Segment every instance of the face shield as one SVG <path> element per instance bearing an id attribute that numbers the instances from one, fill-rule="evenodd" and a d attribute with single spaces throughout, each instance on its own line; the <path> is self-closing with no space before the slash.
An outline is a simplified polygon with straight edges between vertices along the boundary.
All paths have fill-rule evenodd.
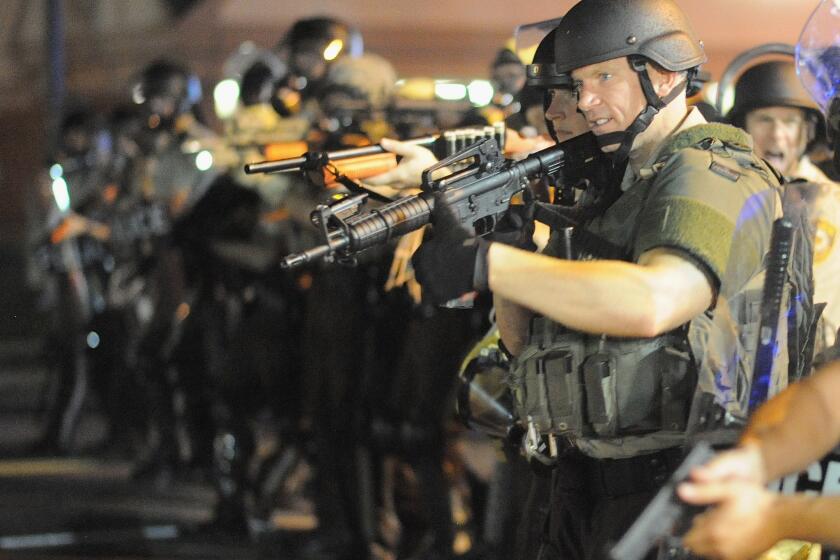
<path id="1" fill-rule="evenodd" d="M 831 106 L 840 89 L 840 0 L 822 0 L 803 29 L 795 49 L 797 71 L 804 86 L 817 104 L 826 112 L 830 112 Z M 836 121 L 832 127 L 836 129 Z"/>
<path id="2" fill-rule="evenodd" d="M 554 18 L 548 20 L 521 25 L 516 28 L 514 32 L 514 52 L 524 63 L 529 64 L 533 61 L 536 50 L 541 41 L 553 30 L 560 24 L 562 18 Z"/>
<path id="3" fill-rule="evenodd" d="M 795 48 L 796 68 L 802 84 L 825 114 L 829 136 L 834 142 L 834 166 L 840 169 L 840 150 L 837 144 L 840 137 L 840 98 L 837 91 L 840 86 L 840 0 L 822 0 L 819 4 L 805 26 Z"/>

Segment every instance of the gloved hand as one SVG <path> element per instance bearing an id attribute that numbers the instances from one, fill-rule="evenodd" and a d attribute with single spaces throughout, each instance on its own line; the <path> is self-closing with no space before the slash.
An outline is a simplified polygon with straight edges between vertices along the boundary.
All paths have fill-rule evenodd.
<path id="1" fill-rule="evenodd" d="M 482 291 L 488 289 L 487 268 L 487 253 L 490 243 L 473 235 L 459 223 L 452 210 L 441 195 L 436 195 L 432 221 L 433 226 L 431 233 L 415 253 L 412 260 L 416 278 L 423 288 L 424 297 L 432 303 L 439 305 L 458 298 L 472 291 Z"/>
<path id="2" fill-rule="evenodd" d="M 523 204 L 511 205 L 507 211 L 497 223 L 493 231 L 484 238 L 489 241 L 502 243 L 516 248 L 533 252 L 537 250 L 537 246 L 533 240 L 535 228 L 534 216 L 535 208 L 535 199 L 530 190 L 526 189 L 523 194 Z"/>

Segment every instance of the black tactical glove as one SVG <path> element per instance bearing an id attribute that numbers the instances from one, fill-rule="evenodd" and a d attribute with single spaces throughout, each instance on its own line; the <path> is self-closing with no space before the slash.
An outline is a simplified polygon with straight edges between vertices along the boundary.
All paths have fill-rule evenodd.
<path id="1" fill-rule="evenodd" d="M 538 249 L 533 240 L 535 228 L 534 218 L 535 208 L 535 198 L 527 188 L 523 193 L 523 204 L 511 205 L 496 225 L 493 231 L 484 238 L 489 241 L 502 243 L 520 249 L 533 252 Z"/>
<path id="2" fill-rule="evenodd" d="M 445 201 L 443 197 L 438 195 L 435 199 L 435 206 L 432 216 L 433 229 L 431 233 L 423 242 L 412 258 L 416 278 L 423 288 L 424 298 L 435 304 L 440 305 L 460 297 L 475 290 L 482 291 L 487 289 L 487 253 L 490 243 L 468 232 L 457 220 L 452 210 Z"/>

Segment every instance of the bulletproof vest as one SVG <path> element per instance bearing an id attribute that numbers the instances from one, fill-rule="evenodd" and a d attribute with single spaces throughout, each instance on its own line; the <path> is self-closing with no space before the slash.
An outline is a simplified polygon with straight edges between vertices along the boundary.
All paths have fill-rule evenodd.
<path id="1" fill-rule="evenodd" d="M 707 420 L 706 404 L 712 403 L 725 418 L 745 418 L 757 338 L 763 280 L 763 265 L 754 272 L 744 272 L 737 293 L 719 293 L 717 305 L 678 329 L 653 338 L 621 338 L 575 332 L 540 316 L 532 321 L 527 347 L 513 360 L 509 380 L 519 420 L 543 433 L 565 436 L 584 453 L 597 458 L 625 458 L 684 444 L 687 433 L 701 429 L 697 426 Z M 643 169 L 634 188 L 629 189 L 601 215 L 581 226 L 587 233 L 575 250 L 579 259 L 615 259 L 633 262 L 640 256 L 634 253 L 642 210 L 658 173 L 685 149 L 696 151 L 682 157 L 688 165 L 702 165 L 730 180 L 755 181 L 755 189 L 766 192 L 768 185 L 778 191 L 778 180 L 765 164 L 752 155 L 750 139 L 741 131 L 723 124 L 694 126 L 671 137 L 652 166 Z M 780 355 L 774 370 L 771 394 L 787 380 L 787 345 L 780 344 Z M 788 330 L 780 324 L 779 340 L 786 340 Z M 693 231 L 707 231 L 695 221 Z M 612 248 L 609 255 L 601 254 L 603 247 Z M 691 225 L 691 215 L 681 218 Z"/>

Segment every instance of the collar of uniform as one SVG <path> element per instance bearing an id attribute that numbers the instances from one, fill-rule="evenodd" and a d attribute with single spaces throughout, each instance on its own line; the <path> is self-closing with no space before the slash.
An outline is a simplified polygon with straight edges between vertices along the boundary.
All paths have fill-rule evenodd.
<path id="1" fill-rule="evenodd" d="M 648 159 L 636 173 L 633 169 L 631 165 L 628 165 L 621 184 L 622 192 L 628 189 L 639 180 L 647 178 L 658 172 L 657 166 L 655 165 L 664 147 L 670 144 L 672 138 L 677 134 L 689 128 L 699 125 L 708 123 L 696 107 L 692 106 L 678 126 L 661 142 Z"/>
<path id="2" fill-rule="evenodd" d="M 823 171 L 814 164 L 807 155 L 802 157 L 798 163 L 796 173 L 794 174 L 794 178 L 799 179 L 803 179 L 809 182 L 821 184 L 824 183 L 831 183 L 832 181 L 825 175 Z"/>

